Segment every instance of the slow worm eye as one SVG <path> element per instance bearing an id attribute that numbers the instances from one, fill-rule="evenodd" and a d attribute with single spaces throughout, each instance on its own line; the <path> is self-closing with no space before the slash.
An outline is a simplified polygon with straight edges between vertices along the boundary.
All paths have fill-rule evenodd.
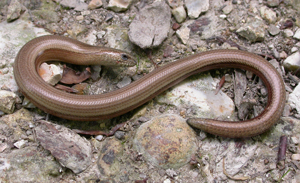
<path id="1" fill-rule="evenodd" d="M 126 54 L 122 54 L 121 57 L 124 61 L 128 60 L 128 56 Z"/>

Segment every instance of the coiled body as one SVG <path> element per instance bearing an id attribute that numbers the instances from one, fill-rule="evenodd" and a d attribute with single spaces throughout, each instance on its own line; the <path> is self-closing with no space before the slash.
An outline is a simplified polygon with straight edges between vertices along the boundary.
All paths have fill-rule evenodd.
<path id="1" fill-rule="evenodd" d="M 26 44 L 20 51 L 15 61 L 14 70 L 15 79 L 21 91 L 32 103 L 46 112 L 62 118 L 74 120 L 94 120 L 112 118 L 126 113 L 150 100 L 157 95 L 180 82 L 193 74 L 213 69 L 224 68 L 238 68 L 251 71 L 257 75 L 262 79 L 268 90 L 268 103 L 264 111 L 257 117 L 250 120 L 239 122 L 234 122 L 200 119 L 188 119 L 188 123 L 193 126 L 202 129 L 207 132 L 221 136 L 237 138 L 257 135 L 267 130 L 280 119 L 285 103 L 285 91 L 284 84 L 281 77 L 273 66 L 264 59 L 254 54 L 243 51 L 233 50 L 217 50 L 209 51 L 193 55 L 162 66 L 138 80 L 125 87 L 115 91 L 98 95 L 76 95 L 67 93 L 56 89 L 44 82 L 39 76 L 37 72 L 37 68 L 43 62 L 50 60 L 60 60 L 65 62 L 84 65 L 95 64 L 100 64 L 92 60 L 99 60 L 99 57 L 107 57 L 106 59 L 112 60 L 116 53 L 122 55 L 123 53 L 112 49 L 95 47 L 86 45 L 78 41 L 57 36 L 43 36 L 35 39 Z M 109 53 L 104 55 L 94 53 L 104 52 Z M 131 58 L 130 54 L 125 56 Z"/>

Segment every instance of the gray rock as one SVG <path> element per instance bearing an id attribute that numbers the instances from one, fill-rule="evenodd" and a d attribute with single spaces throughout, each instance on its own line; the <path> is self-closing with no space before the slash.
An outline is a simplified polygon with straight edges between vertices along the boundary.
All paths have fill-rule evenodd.
<path id="1" fill-rule="evenodd" d="M 222 30 L 222 26 L 220 26 L 219 22 L 219 18 L 213 13 L 215 12 L 207 12 L 205 16 L 201 16 L 201 17 L 195 20 L 190 20 L 183 23 L 180 29 L 176 31 L 177 35 L 184 44 L 187 44 L 189 39 L 191 35 L 196 35 L 196 37 L 200 37 L 197 35 L 201 35 L 200 38 L 204 40 L 220 34 Z"/>
<path id="2" fill-rule="evenodd" d="M 141 116 L 143 117 L 138 118 L 138 121 L 142 123 L 149 121 L 149 119 L 145 117 Z"/>
<path id="3" fill-rule="evenodd" d="M 298 69 L 300 66 L 300 52 L 297 52 L 293 54 L 286 58 L 283 63 L 284 68 L 287 70 L 293 71 Z"/>
<path id="4" fill-rule="evenodd" d="M 183 6 L 179 6 L 179 7 L 173 9 L 172 12 L 172 13 L 174 17 L 178 23 L 182 23 L 186 18 L 186 12 Z"/>
<path id="5" fill-rule="evenodd" d="M 75 8 L 78 3 L 79 5 L 79 0 L 62 0 L 61 2 L 60 0 L 60 5 L 64 6 L 65 7 L 71 8 Z"/>
<path id="6" fill-rule="evenodd" d="M 28 140 L 27 140 L 21 139 L 23 140 L 20 140 L 14 143 L 14 146 L 19 149 L 24 148 L 22 147 L 26 147 L 25 146 L 28 142 Z"/>
<path id="7" fill-rule="evenodd" d="M 156 103 L 175 106 L 180 109 L 188 108 L 191 111 L 187 111 L 185 115 L 190 116 L 202 118 L 209 118 L 218 119 L 235 120 L 234 115 L 234 104 L 231 98 L 230 98 L 220 90 L 216 95 L 216 86 L 218 82 L 212 78 L 210 74 L 202 73 L 197 77 L 190 80 L 186 80 L 181 83 L 164 94 L 159 95 L 154 99 L 158 102 Z M 222 108 L 222 110 L 218 109 Z"/>
<path id="8" fill-rule="evenodd" d="M 290 139 L 290 143 L 293 144 L 297 145 L 300 144 L 300 135 L 298 134 L 296 135 L 291 137 Z"/>
<path id="9" fill-rule="evenodd" d="M 284 74 L 282 71 L 281 66 L 277 60 L 275 59 L 273 59 L 269 61 L 279 73 L 279 74 L 283 76 Z M 262 91 L 261 90 L 262 95 L 264 95 L 265 96 Z"/>
<path id="10" fill-rule="evenodd" d="M 65 127 L 53 124 L 46 121 L 40 121 L 41 125 L 37 126 L 35 129 L 37 139 L 44 148 L 50 151 L 53 156 L 60 162 L 60 164 L 70 169 L 75 173 L 79 173 L 85 170 L 92 163 L 91 158 L 91 152 L 92 150 L 91 145 L 86 139 L 81 137 L 77 134 L 71 130 Z"/>
<path id="11" fill-rule="evenodd" d="M 124 139 L 125 133 L 126 132 L 120 131 L 116 131 L 114 135 L 117 139 L 121 140 Z"/>
<path id="12" fill-rule="evenodd" d="M 18 0 L 12 0 L 9 5 L 7 11 L 7 22 L 10 22 L 15 20 L 20 17 L 21 14 L 24 9 L 22 5 L 23 4 L 20 4 Z"/>
<path id="13" fill-rule="evenodd" d="M 280 4 L 280 0 L 267 0 L 267 5 L 271 7 L 275 7 L 279 5 Z"/>
<path id="14" fill-rule="evenodd" d="M 132 22 L 129 27 L 130 28 L 129 33 L 128 32 L 130 41 L 142 48 L 149 48 L 158 46 L 167 38 L 170 26 L 171 14 L 169 6 L 164 2 L 154 2 L 153 4 L 146 6 L 137 14 Z"/>
<path id="15" fill-rule="evenodd" d="M 167 176 L 170 177 L 174 178 L 174 177 L 178 175 L 179 174 L 175 173 L 177 172 L 172 169 L 167 169 L 166 172 Z"/>
<path id="16" fill-rule="evenodd" d="M 94 0 L 90 1 L 90 2 L 88 6 L 89 9 L 95 9 L 101 7 L 103 4 L 101 0 Z"/>
<path id="17" fill-rule="evenodd" d="M 180 40 L 181 40 L 183 44 L 187 44 L 187 43 L 189 39 L 190 34 L 190 30 L 189 25 L 190 25 L 194 22 L 191 20 L 188 21 L 184 23 L 183 24 L 180 29 L 176 31 L 176 34 Z"/>
<path id="18" fill-rule="evenodd" d="M 292 53 L 294 53 L 298 51 L 298 48 L 296 47 L 292 47 L 291 52 Z"/>
<path id="19" fill-rule="evenodd" d="M 294 35 L 293 31 L 289 29 L 285 29 L 283 32 L 284 37 L 292 37 Z"/>
<path id="20" fill-rule="evenodd" d="M 63 0 L 59 3 L 63 6 L 69 8 L 73 8 L 77 11 L 80 11 L 87 10 L 88 6 L 89 5 L 79 0 Z"/>
<path id="21" fill-rule="evenodd" d="M 108 138 L 103 144 L 103 145 L 99 153 L 99 157 L 97 163 L 98 168 L 103 175 L 108 176 L 114 177 L 116 174 L 120 173 L 121 166 L 121 162 L 119 160 L 121 157 L 123 153 L 123 149 L 122 144 L 120 141 L 115 138 Z M 116 181 L 119 182 L 121 181 Z"/>
<path id="22" fill-rule="evenodd" d="M 79 5 L 78 3 L 74 9 L 76 11 L 83 11 L 88 9 L 88 4 L 84 3 L 85 2 L 80 2 Z"/>
<path id="23" fill-rule="evenodd" d="M 131 82 L 131 78 L 129 77 L 124 77 L 122 81 L 120 81 L 117 85 L 118 88 L 122 88 L 130 84 Z"/>
<path id="24" fill-rule="evenodd" d="M 235 175 L 244 167 L 245 163 L 254 158 L 256 154 L 257 150 L 257 149 L 269 154 L 271 152 L 269 151 L 265 152 L 266 150 L 262 148 L 258 149 L 259 147 L 258 143 L 249 140 L 245 140 L 245 145 L 242 146 L 242 148 L 239 148 L 239 152 L 237 152 L 236 148 L 236 142 L 233 140 L 228 140 L 226 144 L 226 148 L 222 143 L 215 141 L 213 142 L 206 139 L 202 141 L 201 140 L 201 144 L 202 150 L 201 149 L 202 156 L 201 160 L 205 165 L 209 165 L 213 161 L 218 161 L 217 166 L 223 167 L 222 166 L 224 160 L 225 162 L 225 166 L 226 172 L 231 172 L 232 175 Z M 212 177 L 212 180 L 207 182 L 213 182 L 212 174 L 214 176 L 209 170 L 207 167 L 208 171 L 203 171 L 203 174 L 208 177 Z M 217 152 L 213 149 L 219 149 L 219 153 L 223 154 L 227 155 L 223 157 L 217 157 L 218 152 Z M 210 158 L 213 157 L 215 158 Z M 205 169 L 207 168 L 202 168 Z M 209 180 L 211 179 L 206 179 Z"/>
<path id="25" fill-rule="evenodd" d="M 250 19 L 246 24 L 238 29 L 237 32 L 239 35 L 245 38 L 251 42 L 263 41 L 265 37 L 265 25 L 262 19 L 258 17 L 253 18 L 255 19 Z"/>
<path id="26" fill-rule="evenodd" d="M 208 11 L 209 7 L 209 0 L 185 0 L 185 5 L 187 9 L 188 13 L 188 16 L 191 18 L 198 18 L 201 13 Z"/>
<path id="27" fill-rule="evenodd" d="M 108 6 L 108 8 L 116 12 L 119 12 L 124 11 L 128 9 L 132 1 L 133 0 L 110 0 Z"/>
<path id="28" fill-rule="evenodd" d="M 262 18 L 266 20 L 269 23 L 275 23 L 277 19 L 276 12 L 275 12 L 271 9 L 265 6 L 264 6 L 260 8 L 260 13 Z"/>
<path id="29" fill-rule="evenodd" d="M 218 16 L 214 13 L 216 12 L 211 11 L 206 13 L 205 16 L 202 16 L 195 21 L 196 27 L 198 24 L 201 34 L 201 39 L 204 40 L 211 38 L 211 37 L 220 35 L 223 30 L 223 28 L 224 27 L 220 26 L 220 22 Z"/>
<path id="30" fill-rule="evenodd" d="M 233 9 L 233 7 L 232 3 L 229 2 L 222 10 L 224 14 L 228 15 Z M 227 2 L 228 2 L 228 1 L 227 0 Z"/>
<path id="31" fill-rule="evenodd" d="M 96 35 L 98 39 L 102 39 L 103 37 L 106 33 L 105 31 L 99 31 L 99 33 L 98 31 Z"/>
<path id="32" fill-rule="evenodd" d="M 294 38 L 300 40 L 300 28 L 298 28 L 293 37 Z"/>
<path id="33" fill-rule="evenodd" d="M 129 35 L 128 29 L 114 25 L 108 27 L 106 27 L 107 33 L 106 31 L 105 37 L 109 46 L 109 47 L 118 49 L 123 50 L 125 50 L 129 52 L 133 49 L 133 45 L 129 40 L 128 33 Z"/>
<path id="34" fill-rule="evenodd" d="M 6 113 L 13 113 L 15 108 L 15 103 L 21 103 L 21 99 L 14 93 L 9 91 L 4 90 L 0 90 L 0 111 L 2 111 Z"/>
<path id="35" fill-rule="evenodd" d="M 105 18 L 106 23 L 107 22 L 113 19 L 114 15 L 110 13 L 108 13 Z"/>
<path id="36" fill-rule="evenodd" d="M 299 83 L 290 95 L 289 94 L 288 102 L 289 102 L 291 107 L 294 109 L 296 109 L 298 114 L 300 114 L 300 86 Z"/>
<path id="37" fill-rule="evenodd" d="M 35 146 L 25 147 L 20 149 L 14 150 L 7 154 L 2 153 L 0 159 L 1 164 L 0 165 L 1 181 L 9 179 L 8 183 L 9 182 L 19 183 L 24 182 L 57 182 L 52 178 L 61 174 L 63 168 L 52 158 L 46 156 L 48 153 Z M 2 177 L 5 175 L 7 178 Z"/>
<path id="38" fill-rule="evenodd" d="M 96 30 L 92 30 L 88 32 L 85 37 L 82 38 L 78 40 L 80 40 L 80 41 L 90 45 L 95 45 L 97 42 L 97 36 L 98 32 Z"/>
<path id="39" fill-rule="evenodd" d="M 270 35 L 274 36 L 279 34 L 280 33 L 280 29 L 274 25 L 272 24 L 271 24 L 268 29 L 268 31 L 270 34 Z"/>
<path id="40" fill-rule="evenodd" d="M 168 3 L 170 7 L 175 8 L 180 7 L 178 6 L 183 6 L 184 3 L 183 0 L 167 0 L 167 4 Z"/>
<path id="41" fill-rule="evenodd" d="M 73 23 L 71 30 L 68 31 L 69 34 L 73 36 L 77 36 L 81 34 L 86 31 L 87 31 L 87 30 L 86 26 L 83 25 L 77 22 Z"/>
<path id="42" fill-rule="evenodd" d="M 32 109 L 37 107 L 35 106 L 29 101 L 30 100 L 25 97 L 22 103 L 22 106 L 29 109 L 31 108 Z"/>

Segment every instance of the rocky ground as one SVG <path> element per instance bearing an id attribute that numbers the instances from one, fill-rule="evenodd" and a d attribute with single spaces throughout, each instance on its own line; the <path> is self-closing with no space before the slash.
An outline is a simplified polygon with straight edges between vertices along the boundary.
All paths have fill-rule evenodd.
<path id="1" fill-rule="evenodd" d="M 300 178 L 300 90 L 299 82 L 300 50 L 300 0 L 210 0 L 160 1 L 128 0 L 1 0 L 0 5 L 0 54 L 0 182 L 162 182 L 166 183 L 177 182 L 193 183 L 198 182 L 297 182 Z M 13 76 L 14 59 L 22 46 L 32 38 L 52 34 L 70 37 L 92 45 L 111 47 L 127 51 L 136 57 L 138 61 L 137 67 L 121 68 L 91 66 L 91 77 L 79 85 L 85 94 L 100 94 L 121 88 L 161 66 L 196 53 L 214 49 L 237 49 L 249 51 L 265 58 L 279 71 L 284 80 L 287 96 L 286 105 L 281 120 L 267 132 L 252 138 L 232 139 L 215 136 L 192 128 L 186 124 L 185 120 L 190 117 L 200 117 L 233 120 L 242 120 L 252 118 L 260 114 L 266 104 L 268 92 L 260 79 L 251 73 L 236 69 L 222 69 L 209 71 L 192 77 L 129 113 L 109 120 L 86 122 L 71 121 L 48 115 L 28 102 L 19 91 Z M 102 131 L 97 135 L 78 135 L 74 129 Z M 224 75 L 225 81 L 220 91 L 216 94 L 216 87 Z M 78 72 L 87 68 L 67 65 Z M 59 70 L 64 68 L 56 63 Z"/>

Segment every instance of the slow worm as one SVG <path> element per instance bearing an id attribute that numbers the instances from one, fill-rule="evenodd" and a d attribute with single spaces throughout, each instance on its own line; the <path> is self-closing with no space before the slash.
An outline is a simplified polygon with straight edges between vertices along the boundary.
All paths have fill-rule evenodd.
<path id="1" fill-rule="evenodd" d="M 203 119 L 191 118 L 187 120 L 190 125 L 203 130 L 209 133 L 221 136 L 236 138 L 248 137 L 257 135 L 266 131 L 275 123 L 280 119 L 285 103 L 285 89 L 283 81 L 281 77 L 274 67 L 267 61 L 259 56 L 248 52 L 236 50 L 216 50 L 199 53 L 190 56 L 165 65 L 157 69 L 125 87 L 115 91 L 103 94 L 95 95 L 75 95 L 58 90 L 44 82 L 42 78 L 38 75 L 37 70 L 42 62 L 53 60 L 58 60 L 69 63 L 84 65 L 100 64 L 107 65 L 124 65 L 131 66 L 135 64 L 134 58 L 127 53 L 114 49 L 92 46 L 80 42 L 69 38 L 57 36 L 42 36 L 34 39 L 25 44 L 19 52 L 15 60 L 14 67 L 14 73 L 15 79 L 22 93 L 35 105 L 46 112 L 59 117 L 72 120 L 86 121 L 112 118 L 128 112 L 145 103 L 164 91 L 180 82 L 193 74 L 213 69 L 226 68 L 238 68 L 251 71 L 261 78 L 265 85 L 268 91 L 268 102 L 263 112 L 258 116 L 252 119 L 239 122 L 221 121 L 210 119 Z"/>

